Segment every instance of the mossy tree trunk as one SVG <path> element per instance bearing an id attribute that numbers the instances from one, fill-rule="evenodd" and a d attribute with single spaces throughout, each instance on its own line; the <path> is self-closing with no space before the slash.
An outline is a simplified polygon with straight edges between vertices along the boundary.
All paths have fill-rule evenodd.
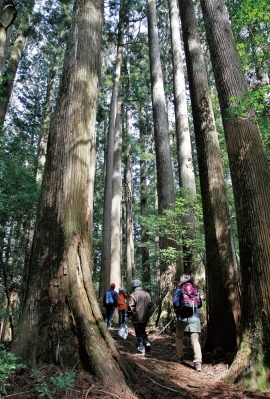
<path id="1" fill-rule="evenodd" d="M 65 58 L 57 103 L 50 130 L 47 155 L 39 207 L 31 254 L 25 301 L 17 333 L 10 349 L 28 365 L 34 367 L 39 361 L 56 363 L 66 368 L 87 368 L 98 379 L 108 384 L 116 384 L 125 391 L 127 387 L 122 372 L 114 359 L 119 359 L 119 355 L 103 320 L 96 298 L 92 282 L 91 247 L 93 200 L 93 191 L 96 159 L 95 150 L 95 126 L 99 84 L 101 38 L 104 6 L 102 0 L 76 0 L 74 4 L 73 17 Z"/>

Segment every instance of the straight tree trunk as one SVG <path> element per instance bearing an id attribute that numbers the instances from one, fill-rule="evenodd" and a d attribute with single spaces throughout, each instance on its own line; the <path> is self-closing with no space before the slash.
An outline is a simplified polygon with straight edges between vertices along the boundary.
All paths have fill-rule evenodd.
<path id="1" fill-rule="evenodd" d="M 12 344 L 12 351 L 31 367 L 35 367 L 37 361 L 54 362 L 66 368 L 84 367 L 105 384 L 120 385 L 124 392 L 127 388 L 119 367 L 120 361 L 118 353 L 103 320 L 95 295 L 92 279 L 91 253 L 92 235 L 93 192 L 96 160 L 95 149 L 95 126 L 99 84 L 101 43 L 103 15 L 103 0 L 75 0 L 73 16 L 64 63 L 58 98 L 49 136 L 47 157 L 38 214 L 31 255 L 26 297 L 17 334 Z"/>
<path id="2" fill-rule="evenodd" d="M 55 58 L 55 62 L 51 69 L 49 76 L 49 82 L 47 88 L 45 103 L 44 111 L 44 115 L 42 123 L 41 132 L 39 139 L 38 152 L 38 161 L 36 177 L 37 182 L 42 180 L 43 171 L 46 159 L 47 144 L 51 118 L 53 101 L 55 92 L 56 82 L 57 75 L 59 67 L 58 58 L 58 53 L 60 49 L 57 50 Z"/>
<path id="3" fill-rule="evenodd" d="M 156 5 L 155 0 L 148 0 L 147 19 L 148 17 L 148 30 L 149 50 L 150 60 L 151 82 L 153 113 L 154 126 L 155 144 L 157 167 L 157 179 L 158 207 L 160 212 L 166 209 L 173 208 L 175 204 L 174 183 L 170 152 L 170 144 L 168 126 L 167 113 L 165 103 L 165 98 L 162 73 L 159 48 L 157 23 L 156 14 Z"/>
<path id="4" fill-rule="evenodd" d="M 121 224 L 121 216 L 122 194 L 122 123 L 122 111 L 121 96 L 119 92 L 118 96 L 117 107 L 117 112 L 115 124 L 115 133 L 114 150 L 113 167 L 112 190 L 111 219 L 111 254 L 110 281 L 115 283 L 118 289 L 122 284 L 121 273 L 121 231 L 122 233 Z M 116 312 L 115 313 L 114 317 L 117 317 Z"/>
<path id="5" fill-rule="evenodd" d="M 211 58 L 219 99 L 231 173 L 235 203 L 238 232 L 241 274 L 242 290 L 242 340 L 236 357 L 228 373 L 228 380 L 241 381 L 243 386 L 254 389 L 267 383 L 270 369 L 270 304 L 269 297 L 270 275 L 270 247 L 269 243 L 270 229 L 270 172 L 264 147 L 253 109 L 246 107 L 240 114 L 238 110 L 242 105 L 241 100 L 248 90 L 247 85 L 235 44 L 224 0 L 202 0 L 201 3 Z"/>
<path id="6" fill-rule="evenodd" d="M 226 194 L 224 178 L 219 145 L 208 84 L 208 79 L 201 47 L 195 12 L 192 0 L 180 0 L 179 5 L 187 65 L 195 136 L 198 160 L 203 210 L 207 262 L 206 266 L 208 301 L 208 309 L 207 340 L 204 351 L 212 351 L 217 348 L 224 348 L 228 350 L 236 350 L 237 337 L 239 341 L 240 306 L 240 302 L 236 271 L 233 259 L 233 249 L 231 243 L 231 229 L 228 204 Z"/>
<path id="7" fill-rule="evenodd" d="M 147 5 L 148 32 L 151 84 L 154 132 L 157 173 L 157 184 L 158 208 L 160 215 L 165 210 L 170 209 L 174 209 L 175 203 L 174 182 L 171 157 L 170 152 L 170 142 L 165 98 L 159 46 L 156 12 L 156 4 L 155 0 L 148 0 Z M 160 292 L 158 309 L 157 314 L 157 324 L 161 316 L 167 319 L 171 315 L 167 313 L 171 305 L 171 294 L 174 288 L 174 284 L 176 273 L 176 263 L 169 266 L 164 262 L 160 262 Z M 166 249 L 169 247 L 175 247 L 174 243 L 170 241 L 167 237 L 163 236 L 159 240 L 160 249 Z"/>
<path id="8" fill-rule="evenodd" d="M 140 155 L 141 153 L 140 162 L 140 211 L 142 216 L 147 216 L 148 210 L 148 193 L 146 167 L 146 159 L 145 155 L 146 151 L 145 145 L 147 132 L 146 129 L 146 121 L 144 117 L 144 109 L 140 108 L 139 118 L 140 138 Z M 142 262 L 142 280 L 144 288 L 151 288 L 151 273 L 149 259 L 149 250 L 147 245 L 148 237 L 148 229 L 144 222 L 141 225 L 141 240 Z"/>
<path id="9" fill-rule="evenodd" d="M 129 287 L 134 276 L 135 269 L 134 260 L 134 249 L 133 226 L 132 208 L 133 188 L 133 181 L 131 163 L 131 145 L 129 141 L 131 134 L 131 113 L 129 108 L 127 108 L 126 115 L 126 134 L 128 142 L 128 146 L 126 156 L 125 181 L 125 187 L 126 209 L 126 268 L 125 278 L 127 287 L 128 285 Z"/>
<path id="10" fill-rule="evenodd" d="M 104 209 L 103 220 L 102 243 L 102 258 L 100 275 L 99 298 L 100 307 L 102 307 L 103 297 L 105 290 L 110 286 L 111 270 L 111 243 L 112 233 L 111 229 L 112 211 L 112 191 L 113 169 L 115 133 L 115 125 L 117 110 L 117 103 L 120 87 L 120 82 L 123 53 L 123 46 L 124 22 L 121 16 L 122 14 L 121 3 L 119 14 L 118 40 L 117 49 L 115 72 L 113 88 L 111 101 L 107 141 L 106 164 L 105 184 L 104 193 Z"/>
<path id="11" fill-rule="evenodd" d="M 170 20 L 171 27 L 172 49 L 173 70 L 174 90 L 175 119 L 176 125 L 177 152 L 178 162 L 179 185 L 182 190 L 182 195 L 186 198 L 191 198 L 196 202 L 196 188 L 190 135 L 187 105 L 185 82 L 182 54 L 182 49 L 180 33 L 179 13 L 177 0 L 168 0 Z M 193 266 L 192 257 L 189 246 L 186 242 L 195 238 L 196 230 L 196 219 L 193 213 L 187 213 L 183 218 L 183 224 L 185 232 L 183 235 L 183 249 L 184 255 L 183 257 L 184 269 L 186 273 L 197 274 Z"/>

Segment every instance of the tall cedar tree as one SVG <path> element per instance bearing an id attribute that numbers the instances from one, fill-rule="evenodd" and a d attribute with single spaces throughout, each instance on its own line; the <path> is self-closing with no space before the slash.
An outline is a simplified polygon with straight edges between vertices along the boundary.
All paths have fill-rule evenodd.
<path id="1" fill-rule="evenodd" d="M 103 297 L 105 290 L 109 288 L 109 286 L 112 281 L 119 287 L 120 283 L 120 277 L 117 271 L 117 280 L 114 282 L 115 276 L 114 272 L 111 268 L 111 257 L 113 254 L 112 249 L 114 237 L 112 235 L 113 222 L 112 217 L 113 182 L 114 168 L 114 154 L 116 122 L 117 114 L 117 109 L 119 98 L 120 84 L 123 54 L 124 21 L 123 4 L 126 0 L 121 0 L 119 15 L 118 36 L 116 58 L 115 72 L 111 99 L 108 132 L 107 136 L 106 159 L 106 169 L 104 195 L 104 209 L 103 220 L 102 243 L 102 259 L 100 276 L 99 299 L 100 306 L 102 306 Z"/>
<path id="2" fill-rule="evenodd" d="M 182 49 L 180 33 L 179 11 L 178 9 L 177 0 L 168 0 L 171 30 L 172 52 L 173 69 L 174 91 L 174 99 L 176 130 L 177 149 L 179 185 L 182 190 L 182 195 L 188 198 L 192 198 L 196 201 L 196 190 L 195 177 L 193 165 L 192 150 L 189 126 L 186 92 L 184 71 L 182 53 Z M 184 272 L 196 274 L 192 259 L 192 254 L 186 239 L 194 240 L 196 231 L 196 221 L 193 213 L 189 212 L 183 216 L 182 221 L 185 232 L 183 234 Z"/>
<path id="3" fill-rule="evenodd" d="M 155 147 L 156 156 L 157 180 L 158 211 L 161 213 L 167 209 L 173 209 L 175 205 L 174 183 L 172 165 L 170 150 L 170 144 L 168 123 L 162 72 L 161 65 L 158 35 L 156 8 L 156 4 L 155 0 L 148 0 L 147 7 L 148 32 L 150 65 L 151 85 Z M 171 299 L 170 295 L 174 287 L 174 281 L 176 277 L 176 263 L 172 263 L 170 267 L 164 262 L 160 262 L 160 291 L 157 324 L 162 311 L 164 312 L 164 317 L 168 317 L 167 309 L 170 309 Z M 161 249 L 166 249 L 169 247 L 175 247 L 175 244 L 164 236 L 160 237 L 159 244 Z"/>
<path id="4" fill-rule="evenodd" d="M 208 84 L 208 80 L 199 35 L 194 6 L 192 0 L 181 0 L 179 4 L 182 26 L 192 107 L 200 180 L 202 199 L 207 263 L 206 270 L 208 293 L 208 311 L 209 317 L 207 327 L 207 341 L 205 347 L 205 351 L 212 351 L 217 348 L 223 348 L 230 350 L 236 350 L 236 330 L 239 336 L 240 310 L 240 301 L 236 273 L 234 266 L 230 219 L 218 139 Z"/>
<path id="5" fill-rule="evenodd" d="M 134 261 L 134 248 L 133 225 L 132 203 L 133 193 L 133 183 L 132 179 L 133 177 L 132 173 L 131 152 L 131 111 L 128 105 L 126 108 L 126 138 L 128 142 L 127 149 L 126 147 L 125 162 L 124 178 L 125 186 L 125 228 L 124 226 L 125 234 L 126 262 L 123 266 L 123 270 L 124 280 L 126 286 L 130 286 L 134 275 Z"/>
<path id="6" fill-rule="evenodd" d="M 241 381 L 245 387 L 254 388 L 262 386 L 267 380 L 270 368 L 270 304 L 269 299 L 270 271 L 270 247 L 269 243 L 270 229 L 270 172 L 265 151 L 254 111 L 250 106 L 243 111 L 241 100 L 248 90 L 247 84 L 243 73 L 239 56 L 237 52 L 228 14 L 223 0 L 202 0 L 201 4 L 211 58 L 219 99 L 229 160 L 235 203 L 238 231 L 242 289 L 242 339 L 237 355 L 228 373 L 228 380 Z"/>
<path id="7" fill-rule="evenodd" d="M 47 157 L 35 233 L 33 241 L 25 301 L 17 332 L 11 349 L 25 363 L 35 368 L 37 361 L 54 362 L 68 368 L 85 366 L 99 379 L 104 383 L 118 385 L 126 390 L 126 385 L 118 364 L 121 363 L 113 341 L 104 323 L 95 295 L 92 280 L 91 249 L 92 227 L 93 193 L 96 157 L 95 152 L 95 126 L 99 84 L 101 40 L 104 4 L 102 0 L 76 0 L 74 4 L 73 16 L 64 63 L 58 98 L 49 136 Z M 114 359 L 118 359 L 117 365 Z"/>

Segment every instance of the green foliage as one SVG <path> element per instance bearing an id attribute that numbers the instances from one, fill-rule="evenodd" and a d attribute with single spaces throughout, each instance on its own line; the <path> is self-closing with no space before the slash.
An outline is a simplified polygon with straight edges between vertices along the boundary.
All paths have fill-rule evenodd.
<path id="1" fill-rule="evenodd" d="M 269 85 L 264 79 L 265 75 L 269 77 L 270 48 L 269 41 L 270 29 L 270 4 L 268 0 L 262 0 L 254 2 L 253 0 L 229 0 L 226 2 L 232 22 L 232 29 L 236 40 L 236 44 L 241 61 L 250 89 L 242 98 L 232 99 L 233 106 L 229 111 L 228 117 L 239 116 L 245 116 L 249 106 L 253 107 L 255 111 L 257 120 L 265 146 L 268 159 L 270 162 L 270 142 L 269 135 L 270 121 L 269 117 L 270 111 L 270 102 L 269 98 L 270 94 Z"/>
<path id="2" fill-rule="evenodd" d="M 147 232 L 149 239 L 148 247 L 155 246 L 155 237 L 164 237 L 174 243 L 175 247 L 168 246 L 168 248 L 160 250 L 158 254 L 152 255 L 152 260 L 156 261 L 159 260 L 163 261 L 165 264 L 169 264 L 181 258 L 182 254 L 182 239 L 185 235 L 185 243 L 189 248 L 190 252 L 195 256 L 205 252 L 204 236 L 202 232 L 203 230 L 203 220 L 201 200 L 199 194 L 195 200 L 193 197 L 187 196 L 187 197 L 179 195 L 176 199 L 175 209 L 165 210 L 162 215 L 155 213 L 140 218 L 141 224 L 143 226 L 147 226 Z M 193 238 L 187 238 L 189 228 L 193 228 L 194 219 L 196 220 L 197 230 Z M 182 221 L 185 220 L 193 220 L 190 224 Z"/>
<path id="3" fill-rule="evenodd" d="M 20 220 L 24 219 L 27 213 L 31 218 L 33 216 L 39 193 L 39 189 L 38 185 L 35 181 L 34 165 L 35 159 L 32 155 L 25 147 L 23 137 L 16 137 L 10 141 L 2 142 L 0 148 L 0 209 L 1 219 L 12 218 L 16 220 Z"/>
<path id="4" fill-rule="evenodd" d="M 61 392 L 67 388 L 73 388 L 77 377 L 75 374 L 66 372 L 62 373 L 62 372 L 55 376 L 50 377 L 48 382 L 41 376 L 39 372 L 35 371 L 32 375 L 35 381 L 35 390 L 39 393 L 38 397 L 42 397 L 50 399 L 56 399 L 56 396 L 60 398 Z"/>
<path id="5" fill-rule="evenodd" d="M 6 388 L 9 384 L 7 380 L 10 374 L 14 373 L 18 370 L 26 367 L 26 366 L 18 362 L 18 358 L 12 353 L 7 350 L 2 343 L 1 345 L 0 343 L 0 393 L 2 394 L 6 394 Z"/>

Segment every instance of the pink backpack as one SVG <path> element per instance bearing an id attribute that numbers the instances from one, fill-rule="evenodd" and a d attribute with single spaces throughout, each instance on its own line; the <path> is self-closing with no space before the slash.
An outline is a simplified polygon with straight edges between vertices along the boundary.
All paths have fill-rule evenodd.
<path id="1" fill-rule="evenodd" d="M 189 311 L 192 307 L 194 313 L 195 308 L 201 307 L 200 306 L 201 302 L 199 294 L 196 287 L 192 284 L 190 283 L 186 283 L 181 287 L 182 291 L 182 296 L 181 303 L 180 305 L 181 309 L 189 309 Z"/>

